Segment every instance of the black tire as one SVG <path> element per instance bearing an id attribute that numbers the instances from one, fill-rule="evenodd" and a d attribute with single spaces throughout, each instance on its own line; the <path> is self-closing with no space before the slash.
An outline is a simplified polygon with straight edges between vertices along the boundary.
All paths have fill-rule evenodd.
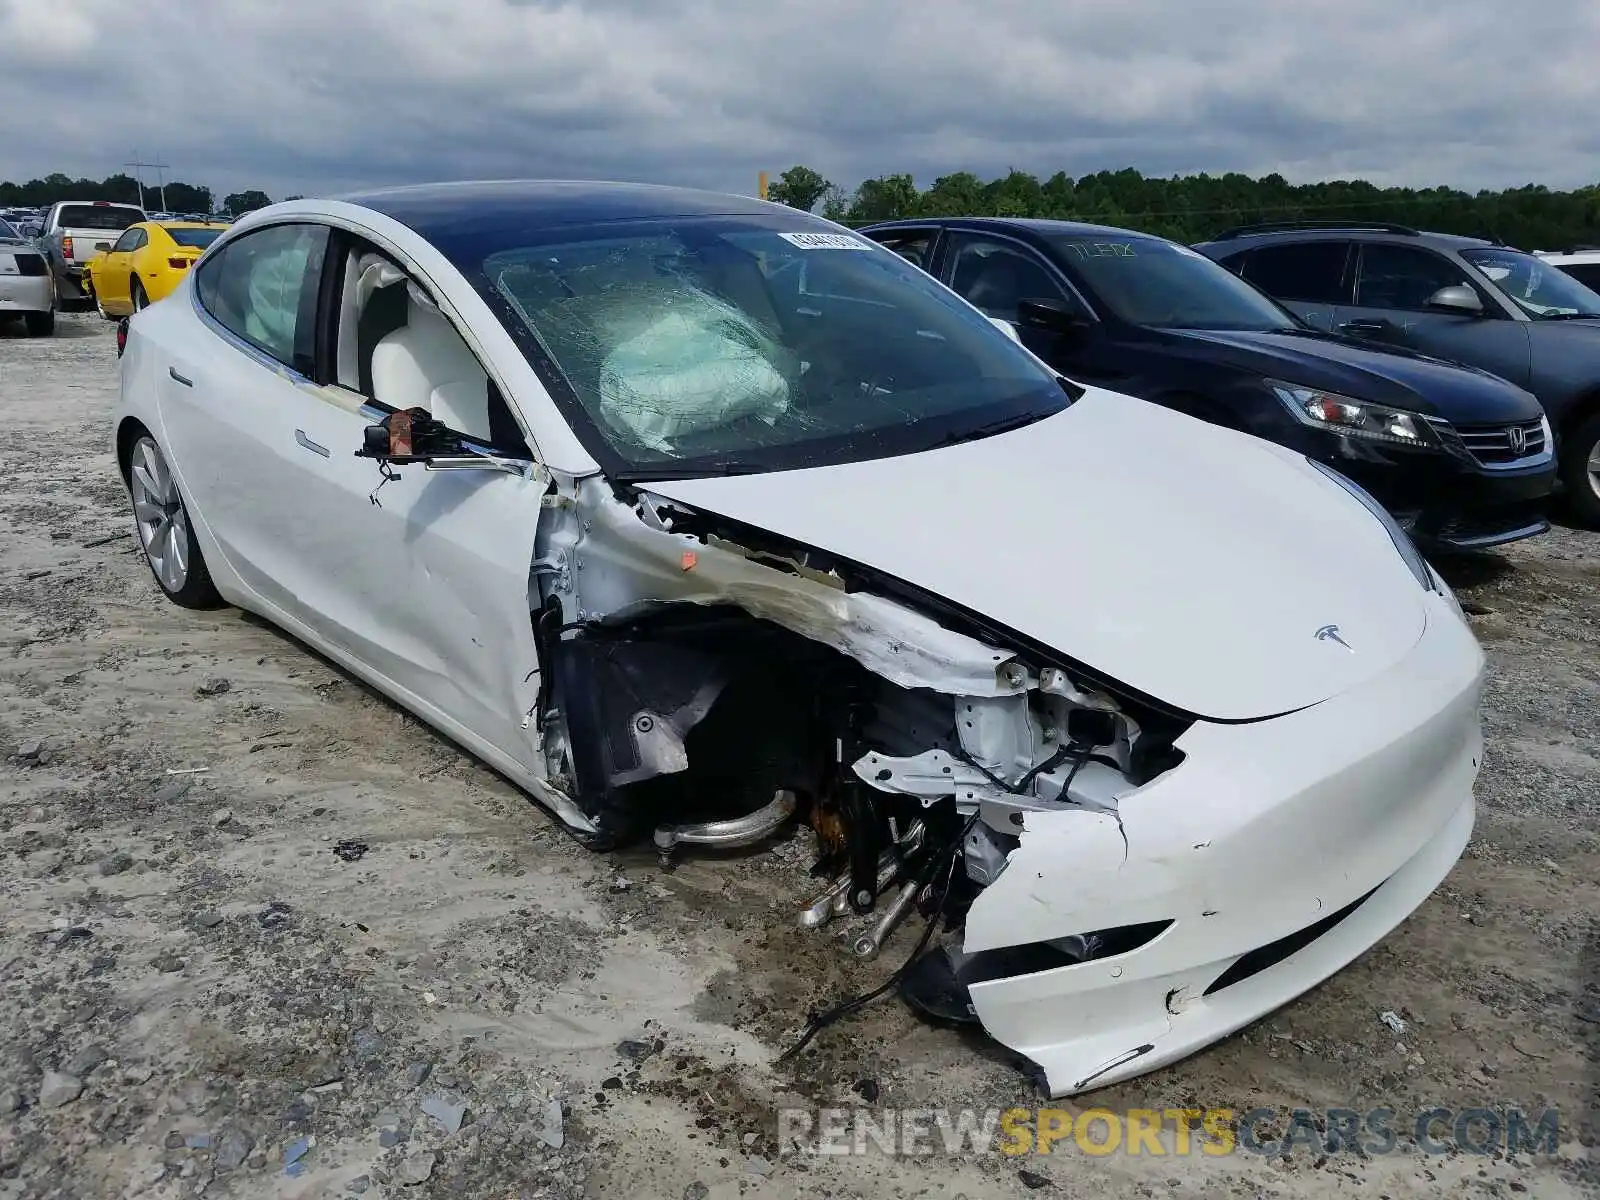
<path id="1" fill-rule="evenodd" d="M 130 286 L 130 299 L 133 312 L 141 311 L 148 306 L 150 302 L 147 294 L 141 282 L 137 277 L 133 277 Z"/>
<path id="2" fill-rule="evenodd" d="M 27 334 L 33 337 L 47 337 L 53 334 L 55 326 L 55 314 L 52 310 L 47 312 L 27 312 L 24 317 Z"/>
<path id="3" fill-rule="evenodd" d="M 225 604 L 215 587 L 197 541 L 183 501 L 161 450 L 149 433 L 142 430 L 130 445 L 122 468 L 135 509 L 136 537 L 157 584 L 170 601 L 184 608 L 211 609 Z M 176 571 L 166 558 L 177 547 Z M 162 509 L 163 517 L 155 518 L 154 509 Z M 157 494 L 168 499 L 156 500 Z M 152 458 L 159 469 L 153 469 Z"/>
<path id="4" fill-rule="evenodd" d="M 1600 411 L 1595 411 L 1583 418 L 1567 432 L 1562 442 L 1560 457 L 1560 476 L 1564 487 L 1567 506 L 1578 522 L 1591 529 L 1600 529 Z"/>

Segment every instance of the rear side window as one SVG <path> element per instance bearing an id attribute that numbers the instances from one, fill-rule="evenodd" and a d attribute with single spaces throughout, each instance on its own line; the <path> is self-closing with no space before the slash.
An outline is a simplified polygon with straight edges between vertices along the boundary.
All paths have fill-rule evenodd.
<path id="1" fill-rule="evenodd" d="M 1244 275 L 1249 254 L 1246 250 L 1214 259 L 1218 263 L 1237 275 Z"/>
<path id="2" fill-rule="evenodd" d="M 1472 286 L 1464 269 L 1443 256 L 1422 248 L 1375 242 L 1363 244 L 1356 302 L 1361 307 L 1426 311 L 1429 298 L 1442 288 L 1460 284 Z"/>
<path id="3" fill-rule="evenodd" d="M 986 315 L 1014 322 L 1018 319 L 1018 308 L 1023 299 L 1067 299 L 1065 292 L 1034 253 L 1022 247 L 973 235 L 961 235 L 957 240 L 957 249 L 952 270 L 952 288 Z"/>
<path id="4" fill-rule="evenodd" d="M 897 230 L 870 235 L 882 245 L 898 254 L 907 261 L 924 270 L 930 270 L 932 257 L 931 250 L 936 231 L 931 229 Z"/>
<path id="5" fill-rule="evenodd" d="M 204 262 L 195 278 L 201 305 L 225 328 L 281 363 L 309 376 L 314 367 L 317 290 L 329 234 L 326 226 L 295 224 L 274 226 L 241 236 Z"/>
<path id="6" fill-rule="evenodd" d="M 135 223 L 145 220 L 145 213 L 132 207 L 111 205 L 67 205 L 60 210 L 57 221 L 58 227 L 120 231 Z"/>
<path id="7" fill-rule="evenodd" d="M 1333 304 L 1348 302 L 1348 297 L 1343 284 L 1350 243 L 1334 241 L 1316 241 L 1261 247 L 1251 252 L 1241 272 L 1245 279 L 1278 299 Z"/>

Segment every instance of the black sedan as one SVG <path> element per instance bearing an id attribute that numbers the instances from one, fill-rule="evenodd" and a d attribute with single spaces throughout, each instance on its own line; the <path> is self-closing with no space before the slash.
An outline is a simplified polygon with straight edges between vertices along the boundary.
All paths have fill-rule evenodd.
<path id="1" fill-rule="evenodd" d="M 1253 286 L 1186 246 L 1137 232 L 1068 222 L 988 218 L 940 218 L 882 223 L 859 231 L 929 271 L 994 320 L 1010 328 L 1029 349 L 1068 377 L 1130 394 L 1288 446 L 1341 471 L 1373 493 L 1424 545 L 1436 550 L 1477 550 L 1543 533 L 1556 470 L 1550 431 L 1537 398 L 1518 386 L 1485 372 L 1314 330 Z"/>

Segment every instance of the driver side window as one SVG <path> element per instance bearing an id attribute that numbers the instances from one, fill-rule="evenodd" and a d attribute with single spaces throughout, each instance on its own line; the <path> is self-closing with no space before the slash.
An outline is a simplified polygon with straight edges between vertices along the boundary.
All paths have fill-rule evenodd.
<path id="1" fill-rule="evenodd" d="M 360 394 L 379 407 L 395 411 L 421 408 L 456 434 L 505 454 L 528 458 L 528 443 L 503 395 L 462 336 L 427 291 L 388 256 L 369 244 L 352 240 L 345 253 L 336 335 L 335 378 L 340 385 Z"/>
<path id="2" fill-rule="evenodd" d="M 112 253 L 129 252 L 136 248 L 137 241 L 140 230 L 131 228 L 123 232 L 110 249 Z"/>
<path id="3" fill-rule="evenodd" d="M 979 237 L 958 237 L 951 270 L 951 287 L 986 315 L 1012 322 L 1018 320 L 1018 305 L 1022 299 L 1068 299 L 1067 294 L 1037 255 L 1021 246 Z"/>
<path id="4" fill-rule="evenodd" d="M 1362 246 L 1360 275 L 1357 286 L 1356 305 L 1360 307 L 1422 311 L 1428 309 L 1427 300 L 1442 288 L 1460 284 L 1472 286 L 1464 271 L 1442 256 L 1421 248 L 1383 243 L 1367 243 Z"/>

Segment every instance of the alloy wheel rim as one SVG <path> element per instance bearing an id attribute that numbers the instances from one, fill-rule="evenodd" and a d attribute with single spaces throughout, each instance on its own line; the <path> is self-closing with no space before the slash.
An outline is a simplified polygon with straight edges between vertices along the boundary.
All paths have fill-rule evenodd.
<path id="1" fill-rule="evenodd" d="M 136 523 L 141 543 L 153 572 L 169 593 L 181 590 L 188 578 L 188 529 L 186 513 L 169 468 L 154 441 L 144 437 L 136 446 L 131 459 L 130 480 Z"/>
<path id="2" fill-rule="evenodd" d="M 1588 478 L 1590 487 L 1596 497 L 1600 497 L 1600 441 L 1597 441 L 1591 449 L 1587 465 Z"/>

